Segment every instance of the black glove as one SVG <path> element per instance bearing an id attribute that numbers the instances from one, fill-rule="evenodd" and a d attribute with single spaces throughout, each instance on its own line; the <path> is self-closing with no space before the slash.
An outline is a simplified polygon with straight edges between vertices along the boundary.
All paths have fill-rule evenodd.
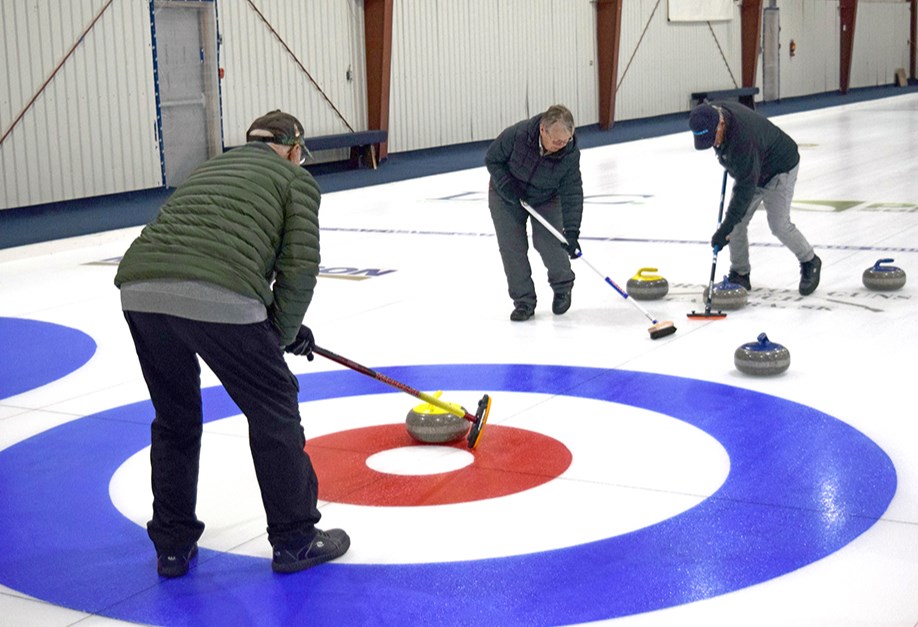
<path id="1" fill-rule="evenodd" d="M 499 195 L 511 204 L 515 203 L 519 203 L 525 199 L 525 187 L 523 183 L 516 179 L 511 177 L 509 181 L 502 187 L 498 188 Z"/>
<path id="2" fill-rule="evenodd" d="M 732 230 L 732 226 L 725 225 L 721 225 L 712 237 L 711 242 L 712 247 L 722 251 L 729 243 L 728 238 L 729 235 Z"/>
<path id="3" fill-rule="evenodd" d="M 564 236 L 567 241 L 567 245 L 566 248 L 571 259 L 575 259 L 580 256 L 579 235 L 579 230 L 568 229 L 570 230 L 564 230 Z"/>
<path id="4" fill-rule="evenodd" d="M 315 345 L 313 333 L 307 326 L 301 325 L 295 340 L 285 347 L 285 352 L 301 356 L 305 355 L 310 362 L 314 359 L 313 349 Z"/>

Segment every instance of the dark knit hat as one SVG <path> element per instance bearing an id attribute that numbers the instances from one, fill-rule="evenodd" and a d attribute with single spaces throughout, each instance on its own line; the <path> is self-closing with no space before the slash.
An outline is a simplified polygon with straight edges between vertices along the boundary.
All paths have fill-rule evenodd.
<path id="1" fill-rule="evenodd" d="M 695 107 L 691 112 L 689 118 L 689 126 L 694 136 L 694 145 L 697 150 L 704 150 L 713 146 L 715 142 L 716 130 L 720 120 L 720 114 L 711 104 L 702 104 Z"/>
<path id="2" fill-rule="evenodd" d="M 300 145 L 305 151 L 304 136 L 304 127 L 295 117 L 279 110 L 275 110 L 256 119 L 249 128 L 246 135 L 247 142 L 257 141 L 291 146 Z"/>

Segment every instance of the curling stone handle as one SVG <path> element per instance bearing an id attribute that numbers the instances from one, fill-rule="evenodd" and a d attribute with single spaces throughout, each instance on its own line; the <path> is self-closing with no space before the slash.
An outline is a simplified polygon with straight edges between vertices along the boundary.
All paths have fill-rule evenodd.
<path id="1" fill-rule="evenodd" d="M 642 281 L 658 281 L 663 278 L 657 274 L 646 274 L 649 273 L 654 273 L 658 272 L 658 268 L 654 267 L 643 267 L 638 270 L 637 274 L 633 278 L 633 280 Z"/>

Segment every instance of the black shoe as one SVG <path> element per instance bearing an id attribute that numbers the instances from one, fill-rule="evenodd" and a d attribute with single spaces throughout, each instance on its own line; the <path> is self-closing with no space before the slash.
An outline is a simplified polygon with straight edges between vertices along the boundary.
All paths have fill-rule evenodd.
<path id="1" fill-rule="evenodd" d="M 173 578 L 184 576 L 188 572 L 191 560 L 197 555 L 198 550 L 197 543 L 189 547 L 175 551 L 165 551 L 158 553 L 157 560 L 157 572 L 160 576 Z"/>
<path id="2" fill-rule="evenodd" d="M 534 308 L 524 305 L 519 305 L 510 313 L 510 320 L 515 321 L 525 321 L 531 319 L 534 315 Z"/>
<path id="3" fill-rule="evenodd" d="M 801 277 L 799 285 L 799 293 L 805 296 L 813 293 L 819 284 L 820 280 L 821 267 L 822 263 L 820 258 L 815 254 L 811 261 L 800 263 L 801 269 L 800 268 Z"/>
<path id="4" fill-rule="evenodd" d="M 571 305 L 571 291 L 570 289 L 566 291 L 555 293 L 552 304 L 552 310 L 554 314 L 561 315 L 567 312 Z"/>
<path id="5" fill-rule="evenodd" d="M 727 278 L 728 282 L 736 284 L 741 286 L 747 290 L 747 291 L 751 290 L 750 273 L 742 274 L 731 269 Z"/>
<path id="6" fill-rule="evenodd" d="M 275 546 L 273 551 L 272 570 L 278 573 L 291 573 L 301 571 L 335 559 L 346 553 L 350 545 L 349 536 L 342 529 L 331 529 L 326 531 L 318 530 L 316 534 L 310 541 L 286 546 Z"/>

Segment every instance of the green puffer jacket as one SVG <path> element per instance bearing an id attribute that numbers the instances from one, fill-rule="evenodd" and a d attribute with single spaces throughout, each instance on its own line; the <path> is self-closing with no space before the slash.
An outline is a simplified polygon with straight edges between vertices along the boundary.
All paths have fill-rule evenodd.
<path id="1" fill-rule="evenodd" d="M 146 226 L 124 255 L 115 278 L 116 287 L 128 282 L 167 279 L 205 281 L 262 301 L 267 309 L 269 319 L 279 332 L 281 344 L 286 345 L 293 341 L 313 296 L 320 259 L 318 211 L 320 203 L 320 191 L 317 183 L 307 171 L 283 159 L 265 144 L 251 143 L 209 160 L 192 173 L 172 195 L 153 222 Z"/>

